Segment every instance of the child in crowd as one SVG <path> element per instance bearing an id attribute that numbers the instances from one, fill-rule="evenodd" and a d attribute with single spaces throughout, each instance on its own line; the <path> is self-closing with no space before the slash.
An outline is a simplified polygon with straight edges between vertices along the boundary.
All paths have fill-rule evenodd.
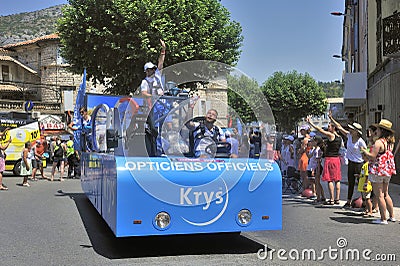
<path id="1" fill-rule="evenodd" d="M 308 151 L 307 155 L 309 159 L 307 170 L 308 179 L 309 187 L 312 191 L 313 195 L 310 199 L 314 200 L 318 197 L 314 196 L 316 195 L 315 182 L 315 174 L 318 166 L 317 157 L 317 152 L 318 152 L 315 139 L 311 138 L 308 143 Z"/>
<path id="2" fill-rule="evenodd" d="M 300 127 L 300 132 L 302 136 L 302 139 L 299 144 L 301 144 L 300 147 L 296 147 L 296 151 L 299 159 L 298 166 L 298 170 L 299 170 L 302 181 L 302 186 L 303 190 L 307 188 L 308 188 L 308 181 L 307 170 L 309 158 L 308 157 L 308 148 L 309 150 L 308 142 L 311 138 L 310 134 L 311 130 L 309 125 L 304 125 Z"/>
<path id="3" fill-rule="evenodd" d="M 367 146 L 370 151 L 375 142 L 377 138 L 375 133 L 377 128 L 376 126 L 372 125 L 371 124 L 368 128 L 367 133 Z M 372 211 L 373 213 L 377 213 L 378 211 L 378 202 L 374 194 L 374 191 L 372 191 L 371 194 L 372 204 L 373 206 Z"/>
<path id="4" fill-rule="evenodd" d="M 315 186 L 316 198 L 314 202 L 315 203 L 323 203 L 326 201 L 323 188 L 321 184 L 321 177 L 323 168 L 322 165 L 322 160 L 324 148 L 324 142 L 321 136 L 315 136 L 314 138 L 316 150 L 315 152 L 316 156 L 316 167 L 314 172 L 315 180 Z"/>
<path id="5" fill-rule="evenodd" d="M 371 182 L 368 179 L 368 160 L 367 156 L 363 153 L 363 158 L 365 163 L 363 165 L 360 174 L 356 174 L 356 176 L 359 180 L 358 181 L 358 191 L 361 192 L 362 198 L 364 203 L 366 207 L 365 211 L 363 213 L 363 217 L 367 218 L 369 217 L 373 217 L 373 211 L 371 198 L 372 186 Z"/>

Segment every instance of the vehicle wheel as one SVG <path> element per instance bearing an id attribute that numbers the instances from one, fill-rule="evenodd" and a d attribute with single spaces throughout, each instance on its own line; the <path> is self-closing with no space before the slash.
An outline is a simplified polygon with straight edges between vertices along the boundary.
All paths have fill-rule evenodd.
<path id="1" fill-rule="evenodd" d="M 18 160 L 15 164 L 13 170 L 13 174 L 17 176 L 19 176 L 21 172 L 21 160 Z"/>

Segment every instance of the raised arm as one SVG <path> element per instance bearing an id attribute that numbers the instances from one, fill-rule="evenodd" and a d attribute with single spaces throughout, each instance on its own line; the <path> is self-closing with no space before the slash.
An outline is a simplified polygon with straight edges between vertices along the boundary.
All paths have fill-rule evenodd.
<path id="1" fill-rule="evenodd" d="M 163 65 L 165 58 L 166 51 L 166 47 L 165 43 L 161 38 L 160 41 L 162 47 L 158 61 L 158 69 L 161 70 L 163 69 Z"/>
<path id="2" fill-rule="evenodd" d="M 319 132 L 323 134 L 328 137 L 329 140 L 332 141 L 335 139 L 335 134 L 331 132 L 325 130 L 318 126 L 313 123 L 312 124 L 311 117 L 312 116 L 307 116 L 306 120 L 310 126 L 311 126 L 317 130 Z"/>
<path id="3" fill-rule="evenodd" d="M 6 150 L 11 142 L 12 142 L 12 140 L 11 135 L 9 139 L 5 144 L 1 143 L 0 142 L 0 146 L 1 150 Z"/>
<path id="4" fill-rule="evenodd" d="M 330 119 L 330 120 L 340 132 L 345 135 L 349 134 L 349 131 L 343 128 L 340 123 L 337 122 L 332 116 L 332 112 L 330 109 L 329 112 L 328 116 Z"/>
<path id="5" fill-rule="evenodd" d="M 195 126 L 193 120 L 192 122 L 193 114 L 193 109 L 197 102 L 198 98 L 197 96 L 190 98 L 190 103 L 188 109 L 188 110 L 185 117 L 185 126 L 189 128 L 189 129 L 193 129 L 194 127 Z"/>

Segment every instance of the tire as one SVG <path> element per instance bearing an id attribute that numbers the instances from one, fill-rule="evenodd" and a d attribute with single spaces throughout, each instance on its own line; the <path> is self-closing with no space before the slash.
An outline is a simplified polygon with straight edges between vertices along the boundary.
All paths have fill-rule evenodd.
<path id="1" fill-rule="evenodd" d="M 21 163 L 21 159 L 17 161 L 14 166 L 13 170 L 13 174 L 17 176 L 20 176 Z"/>

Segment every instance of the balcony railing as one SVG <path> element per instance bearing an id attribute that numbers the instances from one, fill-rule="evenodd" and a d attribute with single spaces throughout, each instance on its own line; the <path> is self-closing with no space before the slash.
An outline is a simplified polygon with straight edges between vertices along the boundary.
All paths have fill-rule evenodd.
<path id="1" fill-rule="evenodd" d="M 62 102 L 61 91 L 59 86 L 52 85 L 28 83 L 18 82 L 0 81 L 0 111 L 24 111 L 24 104 L 27 100 L 31 100 L 34 105 L 33 111 L 35 111 L 47 114 L 60 114 L 62 111 Z"/>
<path id="2" fill-rule="evenodd" d="M 400 13 L 396 13 L 391 16 L 388 17 L 383 19 L 383 55 L 386 56 L 400 56 Z"/>
<path id="3" fill-rule="evenodd" d="M 62 104 L 60 103 L 37 102 L 35 102 L 35 101 L 33 102 L 34 106 L 33 111 L 42 112 L 40 113 L 49 114 L 60 114 L 62 111 Z M 25 111 L 24 109 L 24 105 L 25 101 L 17 101 L 5 100 L 1 99 L 0 102 L 0 111 Z"/>

